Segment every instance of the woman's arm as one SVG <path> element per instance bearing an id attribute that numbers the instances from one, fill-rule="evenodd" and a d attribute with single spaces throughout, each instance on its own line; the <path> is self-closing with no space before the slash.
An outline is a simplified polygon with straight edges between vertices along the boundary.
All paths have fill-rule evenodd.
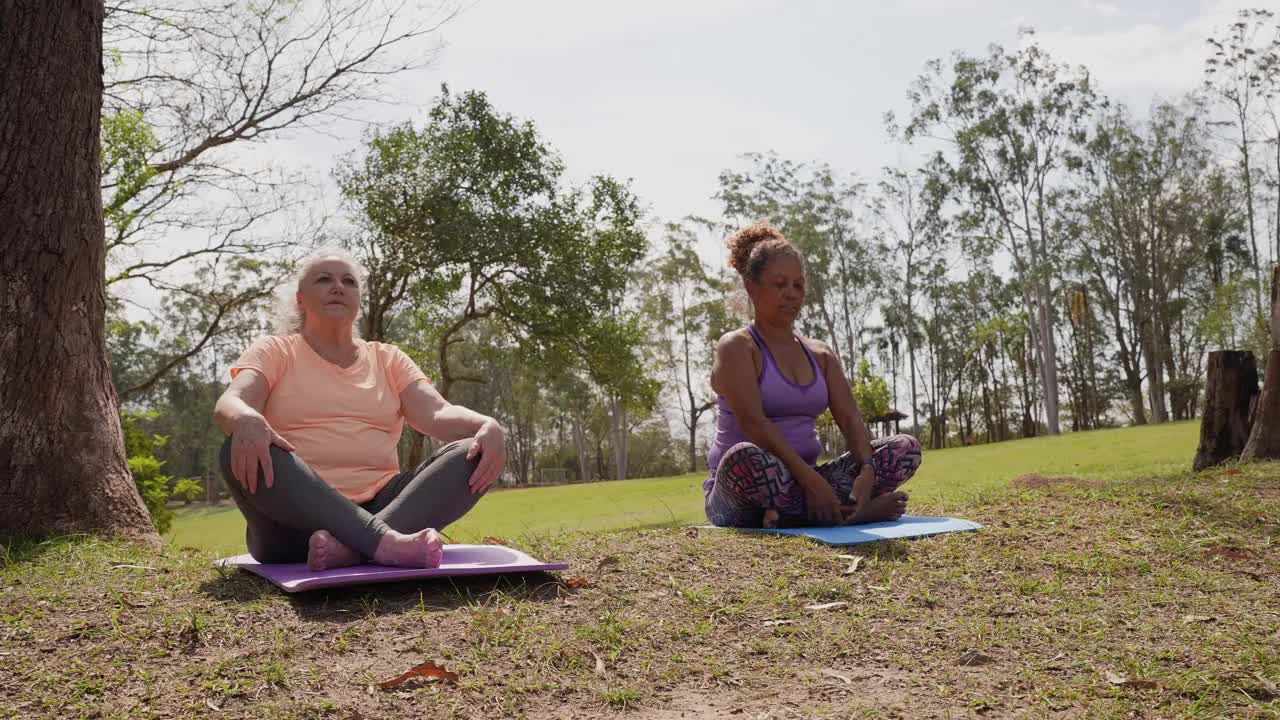
<path id="1" fill-rule="evenodd" d="M 789 444 L 775 424 L 764 414 L 759 391 L 758 374 L 752 354 L 753 341 L 740 331 L 723 336 L 716 347 L 711 376 L 711 384 L 716 393 L 726 401 L 734 414 L 743 433 L 755 444 L 778 457 L 805 491 L 810 520 L 833 525 L 841 521 L 839 502 L 830 486 L 815 469 L 807 464 Z"/>
<path id="2" fill-rule="evenodd" d="M 269 387 L 264 377 L 255 370 L 242 370 L 235 375 L 229 386 L 220 397 L 215 405 L 213 418 L 215 423 L 224 434 L 229 436 L 234 433 L 237 422 L 246 416 L 262 416 L 269 393 Z"/>
<path id="3" fill-rule="evenodd" d="M 833 419 L 844 437 L 849 451 L 862 461 L 861 472 L 854 480 L 851 499 L 856 503 L 857 510 L 849 522 L 858 523 L 858 517 L 868 509 L 875 480 L 874 470 L 871 461 L 873 451 L 870 442 L 870 434 L 837 355 L 829 346 L 818 341 L 811 341 L 818 349 L 818 355 L 825 369 L 824 374 L 827 383 L 829 398 L 829 406 Z"/>
<path id="4" fill-rule="evenodd" d="M 496 420 L 459 405 L 454 405 L 445 400 L 427 380 L 418 380 L 410 384 L 400 393 L 401 411 L 409 425 L 423 435 L 446 441 L 473 439 L 468 451 L 468 459 L 480 456 L 480 462 L 468 483 L 474 493 L 484 492 L 500 475 L 505 461 L 505 432 Z"/>
<path id="5" fill-rule="evenodd" d="M 276 445 L 291 452 L 296 448 L 272 429 L 262 414 L 270 389 L 266 380 L 257 370 L 243 369 L 235 375 L 230 385 L 215 404 L 213 419 L 220 430 L 231 439 L 231 469 L 233 477 L 251 494 L 257 490 L 258 466 L 262 468 L 263 478 L 267 487 L 272 487 L 274 479 L 270 451 L 270 445 Z"/>

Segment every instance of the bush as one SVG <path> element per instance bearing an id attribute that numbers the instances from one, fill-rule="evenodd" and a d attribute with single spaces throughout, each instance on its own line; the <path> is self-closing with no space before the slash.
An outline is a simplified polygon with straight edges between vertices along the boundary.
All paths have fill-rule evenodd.
<path id="1" fill-rule="evenodd" d="M 148 433 L 138 427 L 138 421 L 147 416 L 122 411 L 121 420 L 129 469 L 139 492 L 158 532 L 162 534 L 169 530 L 174 514 L 165 506 L 169 496 L 169 477 L 162 472 L 163 462 L 155 457 L 154 450 L 164 444 L 166 437 Z"/>
<path id="2" fill-rule="evenodd" d="M 171 498 L 183 500 L 187 505 L 204 494 L 204 488 L 201 482 L 194 478 L 185 478 L 178 481 L 170 494 Z"/>
<path id="3" fill-rule="evenodd" d="M 128 457 L 128 466 L 140 494 L 151 516 L 157 531 L 163 534 L 169 530 L 174 514 L 167 508 L 169 476 L 163 474 L 161 470 L 163 463 L 153 456 L 139 456 Z"/>

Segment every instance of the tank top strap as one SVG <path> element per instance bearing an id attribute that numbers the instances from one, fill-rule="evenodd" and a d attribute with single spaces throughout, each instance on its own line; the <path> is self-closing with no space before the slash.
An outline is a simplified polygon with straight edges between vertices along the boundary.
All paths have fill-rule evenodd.
<path id="1" fill-rule="evenodd" d="M 762 356 L 762 363 L 758 381 L 763 382 L 764 378 L 770 367 L 772 367 L 778 372 L 771 352 L 755 328 L 752 323 L 747 326 L 750 333 L 761 352 Z"/>
<path id="2" fill-rule="evenodd" d="M 816 359 L 816 357 L 810 350 L 805 342 L 797 337 L 797 340 L 802 347 L 808 358 L 816 380 L 821 374 L 821 370 Z"/>

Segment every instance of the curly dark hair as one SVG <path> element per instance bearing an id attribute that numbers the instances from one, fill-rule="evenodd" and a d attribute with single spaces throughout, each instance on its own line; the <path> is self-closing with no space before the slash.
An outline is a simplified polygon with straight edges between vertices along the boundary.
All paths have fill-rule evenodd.
<path id="1" fill-rule="evenodd" d="M 730 257 L 730 264 L 740 276 L 753 282 L 759 282 L 760 276 L 765 266 L 771 259 L 783 255 L 792 255 L 803 262 L 800 252 L 775 228 L 766 221 L 761 220 L 739 230 L 727 239 L 726 243 Z"/>

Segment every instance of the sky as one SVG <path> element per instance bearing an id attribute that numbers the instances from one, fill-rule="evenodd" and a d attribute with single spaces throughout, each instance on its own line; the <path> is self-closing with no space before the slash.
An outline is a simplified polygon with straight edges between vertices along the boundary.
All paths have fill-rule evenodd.
<path id="1" fill-rule="evenodd" d="M 531 121 L 564 159 L 571 182 L 604 173 L 629 180 L 655 225 L 691 214 L 718 217 L 717 176 L 727 168 L 744 168 L 743 153 L 773 151 L 790 161 L 827 163 L 837 170 L 875 179 L 884 166 L 907 166 L 916 155 L 888 137 L 883 120 L 886 111 L 906 112 L 906 90 L 928 61 L 956 50 L 980 54 L 990 42 L 1013 48 L 1023 41 L 1019 29 L 1035 28 L 1035 40 L 1059 60 L 1088 66 L 1104 93 L 1141 112 L 1156 98 L 1172 99 L 1200 85 L 1207 38 L 1231 22 L 1240 7 L 1267 5 L 1267 0 L 1060 1 L 898 0 L 889 3 L 858 0 L 649 0 L 643 3 L 591 0 L 477 0 L 438 30 L 438 58 L 425 68 L 391 78 L 383 102 L 350 112 L 373 124 L 421 120 L 443 82 L 454 91 L 483 90 L 497 109 Z M 326 207 L 338 205 L 330 171 L 343 155 L 358 147 L 365 124 L 339 121 L 321 134 L 306 131 L 254 148 L 252 163 L 276 163 L 303 173 L 324 188 Z M 724 257 L 717 238 L 706 237 L 699 248 L 706 261 L 720 267 Z"/>
<path id="2" fill-rule="evenodd" d="M 1239 7 L 1267 4 L 1213 0 L 1015 2 L 970 0 L 824 1 L 651 0 L 642 3 L 587 0 L 478 0 L 438 31 L 439 57 L 430 67 L 397 77 L 388 86 L 388 101 L 364 115 L 379 122 L 421 120 L 444 81 L 455 91 L 483 90 L 498 110 L 534 121 L 547 142 L 562 154 L 573 182 L 601 173 L 628 179 L 656 223 L 693 214 L 717 217 L 717 176 L 725 168 L 744 167 L 743 153 L 773 151 L 790 160 L 826 162 L 838 170 L 874 179 L 882 167 L 909 165 L 914 155 L 889 137 L 884 126 L 885 111 L 906 112 L 905 92 L 929 60 L 957 50 L 979 54 L 990 42 L 1016 48 L 1021 28 L 1035 28 L 1035 40 L 1061 61 L 1088 66 L 1104 92 L 1142 112 L 1156 98 L 1173 99 L 1199 85 L 1208 36 L 1231 21 Z M 337 155 L 358 145 L 361 127 L 347 123 L 330 129 L 331 136 L 306 135 L 278 145 L 270 155 L 307 169 L 325 184 Z M 719 248 L 708 238 L 701 249 L 709 261 L 721 262 Z"/>

